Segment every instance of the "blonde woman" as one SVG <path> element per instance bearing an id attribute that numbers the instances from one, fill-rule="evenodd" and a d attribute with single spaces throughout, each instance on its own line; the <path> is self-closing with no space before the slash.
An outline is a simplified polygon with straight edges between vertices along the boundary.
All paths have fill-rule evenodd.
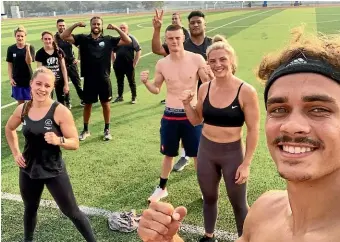
<path id="1" fill-rule="evenodd" d="M 30 90 L 30 86 L 29 84 L 31 79 L 32 73 L 31 63 L 34 61 L 35 51 L 34 47 L 26 42 L 26 38 L 27 32 L 23 26 L 19 26 L 14 32 L 16 43 L 8 47 L 6 60 L 8 64 L 8 74 L 11 86 L 12 86 L 12 96 L 18 103 L 18 105 L 22 103 L 26 100 L 31 100 Z"/>
<path id="2" fill-rule="evenodd" d="M 74 150 L 78 149 L 79 145 L 77 130 L 71 113 L 66 107 L 51 99 L 51 93 L 54 87 L 55 77 L 54 73 L 50 70 L 44 67 L 39 67 L 33 74 L 30 86 L 31 88 L 32 100 L 18 106 L 7 122 L 5 130 L 7 141 L 12 152 L 16 164 L 20 167 L 19 176 L 19 180 L 20 192 L 25 205 L 24 220 L 24 241 L 29 242 L 33 241 L 33 236 L 37 221 L 37 211 L 39 206 L 41 195 L 45 185 L 55 200 L 61 211 L 70 219 L 87 242 L 96 242 L 88 219 L 79 209 L 75 199 L 70 181 L 62 154 L 61 148 L 69 150 Z M 23 134 L 25 138 L 25 146 L 22 154 L 19 148 L 18 136 L 15 130 L 23 121 Z"/>
<path id="3" fill-rule="evenodd" d="M 234 50 L 226 40 L 221 36 L 214 36 L 212 45 L 208 47 L 207 53 L 208 62 L 215 77 L 212 81 L 202 84 L 199 90 L 196 108 L 189 104 L 193 97 L 192 91 L 184 91 L 181 98 L 188 118 L 193 125 L 198 125 L 204 122 L 197 160 L 197 174 L 199 183 L 203 196 L 203 210 L 205 231 L 205 235 L 199 242 L 210 242 L 215 241 L 214 232 L 218 212 L 217 207 L 219 189 L 219 185 L 222 175 L 226 186 L 228 196 L 234 212 L 238 234 L 241 237 L 244 221 L 248 211 L 246 184 L 249 174 L 251 161 L 258 142 L 260 113 L 257 94 L 255 89 L 249 84 L 235 76 L 236 68 L 236 55 Z M 247 128 L 246 143 L 245 150 L 241 141 L 242 135 L 242 128 L 245 124 Z"/>

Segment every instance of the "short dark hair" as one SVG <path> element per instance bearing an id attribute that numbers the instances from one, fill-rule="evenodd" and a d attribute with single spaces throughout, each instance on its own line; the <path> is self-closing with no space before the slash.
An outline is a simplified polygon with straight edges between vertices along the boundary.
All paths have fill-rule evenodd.
<path id="1" fill-rule="evenodd" d="M 57 22 L 57 24 L 61 22 L 65 22 L 64 19 L 58 19 Z"/>
<path id="2" fill-rule="evenodd" d="M 100 19 L 103 24 L 103 19 L 102 18 L 98 16 L 95 16 L 90 19 L 90 23 L 93 23 L 91 22 L 95 19 Z"/>
<path id="3" fill-rule="evenodd" d="M 200 17 L 205 18 L 205 16 L 203 12 L 199 11 L 192 11 L 188 16 L 188 20 L 189 22 L 191 18 L 194 17 Z"/>
<path id="4" fill-rule="evenodd" d="M 173 24 L 169 25 L 166 29 L 166 33 L 168 31 L 173 31 L 182 30 L 182 27 L 178 25 L 174 25 Z"/>

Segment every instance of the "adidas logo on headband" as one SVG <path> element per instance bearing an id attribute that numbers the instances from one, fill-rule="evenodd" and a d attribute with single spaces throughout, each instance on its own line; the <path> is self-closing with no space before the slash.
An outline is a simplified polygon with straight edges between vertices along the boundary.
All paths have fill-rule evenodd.
<path id="1" fill-rule="evenodd" d="M 308 62 L 306 60 L 302 58 L 297 58 L 299 59 L 295 59 L 288 64 L 287 63 L 286 67 L 299 64 L 305 64 Z"/>

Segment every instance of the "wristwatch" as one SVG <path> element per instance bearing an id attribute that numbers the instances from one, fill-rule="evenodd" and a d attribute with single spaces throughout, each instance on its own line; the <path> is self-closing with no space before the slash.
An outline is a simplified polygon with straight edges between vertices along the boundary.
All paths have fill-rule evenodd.
<path id="1" fill-rule="evenodd" d="M 60 139 L 61 144 L 64 144 L 65 143 L 65 139 L 62 135 L 60 138 Z"/>

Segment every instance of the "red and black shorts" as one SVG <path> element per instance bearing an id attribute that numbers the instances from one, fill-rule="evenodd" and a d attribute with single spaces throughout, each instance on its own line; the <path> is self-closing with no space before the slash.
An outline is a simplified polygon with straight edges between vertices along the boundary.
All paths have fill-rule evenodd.
<path id="1" fill-rule="evenodd" d="M 192 125 L 186 116 L 184 109 L 178 109 L 166 108 L 163 116 L 161 120 L 160 134 L 161 138 L 161 144 L 160 151 L 162 154 L 170 157 L 174 157 L 178 156 L 179 144 L 181 139 L 185 150 L 187 156 L 192 157 L 197 157 L 199 142 L 201 135 L 202 129 L 202 125 L 194 126 Z"/>

